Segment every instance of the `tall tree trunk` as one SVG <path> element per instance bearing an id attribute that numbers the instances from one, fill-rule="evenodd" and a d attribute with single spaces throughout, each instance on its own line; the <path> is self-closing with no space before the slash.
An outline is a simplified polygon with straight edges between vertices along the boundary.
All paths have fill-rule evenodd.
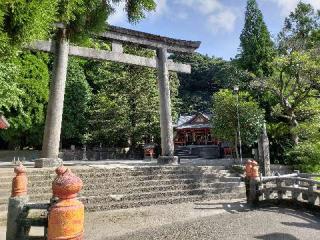
<path id="1" fill-rule="evenodd" d="M 291 138 L 294 144 L 294 145 L 298 145 L 299 143 L 299 137 L 297 133 L 296 132 L 297 128 L 299 124 L 296 118 L 296 116 L 292 109 L 290 112 L 290 130 Z"/>

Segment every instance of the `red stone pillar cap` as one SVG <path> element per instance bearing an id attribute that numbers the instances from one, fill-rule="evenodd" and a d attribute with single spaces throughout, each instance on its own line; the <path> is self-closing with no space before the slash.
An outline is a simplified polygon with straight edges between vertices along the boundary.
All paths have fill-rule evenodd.
<path id="1" fill-rule="evenodd" d="M 53 195 L 59 198 L 60 199 L 68 199 L 75 198 L 80 191 L 83 185 L 82 180 L 74 174 L 73 174 L 69 168 L 65 168 L 64 166 L 61 166 L 56 169 L 57 176 L 58 175 L 55 179 L 52 184 Z"/>
<path id="2" fill-rule="evenodd" d="M 14 168 L 14 171 L 17 175 L 20 174 L 26 173 L 26 169 L 22 164 L 21 162 L 19 165 Z"/>

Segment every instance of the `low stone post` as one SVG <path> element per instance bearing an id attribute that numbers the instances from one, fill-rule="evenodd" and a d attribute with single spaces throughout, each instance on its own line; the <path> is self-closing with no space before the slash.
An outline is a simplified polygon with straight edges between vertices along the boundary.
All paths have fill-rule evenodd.
<path id="1" fill-rule="evenodd" d="M 308 188 L 308 203 L 312 205 L 314 205 L 317 198 L 317 196 L 314 192 L 316 189 L 317 191 L 317 186 L 314 182 L 310 182 Z"/>
<path id="2" fill-rule="evenodd" d="M 52 184 L 53 195 L 58 198 L 57 202 L 50 207 L 48 217 L 48 240 L 59 240 L 63 239 L 74 240 L 83 240 L 84 222 L 84 206 L 81 202 L 76 199 L 77 194 L 81 189 L 83 185 L 81 179 L 71 172 L 71 170 L 62 166 L 56 169 L 57 176 Z"/>
<path id="3" fill-rule="evenodd" d="M 246 164 L 246 184 L 249 184 L 245 187 L 250 190 L 248 191 L 247 189 L 247 201 L 249 205 L 255 206 L 259 201 L 259 195 L 260 197 L 259 188 L 260 182 L 259 171 L 259 167 L 256 161 L 248 160 Z"/>
<path id="4" fill-rule="evenodd" d="M 283 200 L 283 198 L 285 194 L 285 191 L 281 188 L 285 186 L 285 184 L 284 180 L 278 179 L 276 181 L 276 185 L 278 189 L 278 200 Z"/>
<path id="5" fill-rule="evenodd" d="M 258 178 L 252 178 L 251 177 L 250 182 L 249 199 L 248 204 L 252 206 L 256 206 L 258 204 L 259 200 L 259 187 L 260 179 Z"/>
<path id="6" fill-rule="evenodd" d="M 292 190 L 292 199 L 296 202 L 297 202 L 299 198 L 300 192 L 299 190 Z M 299 182 L 296 180 L 293 181 L 293 186 L 294 188 L 298 188 L 299 186 Z"/>
<path id="7" fill-rule="evenodd" d="M 11 197 L 9 198 L 7 218 L 6 240 L 20 240 L 23 236 L 23 230 L 21 226 L 17 222 L 17 221 L 23 210 L 23 208 L 27 203 L 29 199 L 27 193 L 27 182 L 26 170 L 24 166 L 20 163 L 21 164 L 13 169 L 16 175 L 13 179 L 12 184 L 12 188 Z"/>

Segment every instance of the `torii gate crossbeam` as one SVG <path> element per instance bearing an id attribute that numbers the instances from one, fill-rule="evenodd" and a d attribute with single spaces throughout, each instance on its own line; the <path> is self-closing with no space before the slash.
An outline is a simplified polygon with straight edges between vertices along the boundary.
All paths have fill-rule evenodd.
<path id="1" fill-rule="evenodd" d="M 171 109 L 169 81 L 169 71 L 173 71 L 187 73 L 191 73 L 191 66 L 187 64 L 175 63 L 168 59 L 168 52 L 181 52 L 192 53 L 200 46 L 200 42 L 180 40 L 155 35 L 123 28 L 113 26 L 109 26 L 106 32 L 101 34 L 96 37 L 112 41 L 112 51 L 108 51 L 69 45 L 69 42 L 64 38 L 58 42 L 44 41 L 37 41 L 31 44 L 28 48 L 32 50 L 51 52 L 56 54 L 55 64 L 64 67 L 56 67 L 52 84 L 50 88 L 50 92 L 43 143 L 41 158 L 35 161 L 35 167 L 48 167 L 60 164 L 58 159 L 63 107 L 68 57 L 69 55 L 92 59 L 118 62 L 154 68 L 158 69 L 158 81 L 160 101 L 160 113 L 161 143 L 162 153 L 158 160 L 159 163 L 176 163 L 178 158 L 174 156 L 174 148 Z M 156 50 L 157 54 L 157 58 L 149 58 L 123 53 L 122 43 L 133 43 L 147 48 Z"/>

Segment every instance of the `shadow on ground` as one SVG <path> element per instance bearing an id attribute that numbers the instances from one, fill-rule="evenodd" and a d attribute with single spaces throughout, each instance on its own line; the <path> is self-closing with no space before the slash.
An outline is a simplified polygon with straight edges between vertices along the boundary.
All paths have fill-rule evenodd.
<path id="1" fill-rule="evenodd" d="M 203 210 L 215 210 L 222 209 L 226 211 L 227 212 L 234 214 L 242 212 L 247 212 L 253 210 L 243 201 L 239 201 L 235 202 L 231 202 L 229 203 L 221 202 L 213 202 L 215 203 L 207 202 L 195 203 L 195 205 L 194 209 Z"/>
<path id="2" fill-rule="evenodd" d="M 268 234 L 261 236 L 254 237 L 257 239 L 266 240 L 300 240 L 294 236 L 290 234 L 276 233 L 271 233 L 273 234 Z"/>

